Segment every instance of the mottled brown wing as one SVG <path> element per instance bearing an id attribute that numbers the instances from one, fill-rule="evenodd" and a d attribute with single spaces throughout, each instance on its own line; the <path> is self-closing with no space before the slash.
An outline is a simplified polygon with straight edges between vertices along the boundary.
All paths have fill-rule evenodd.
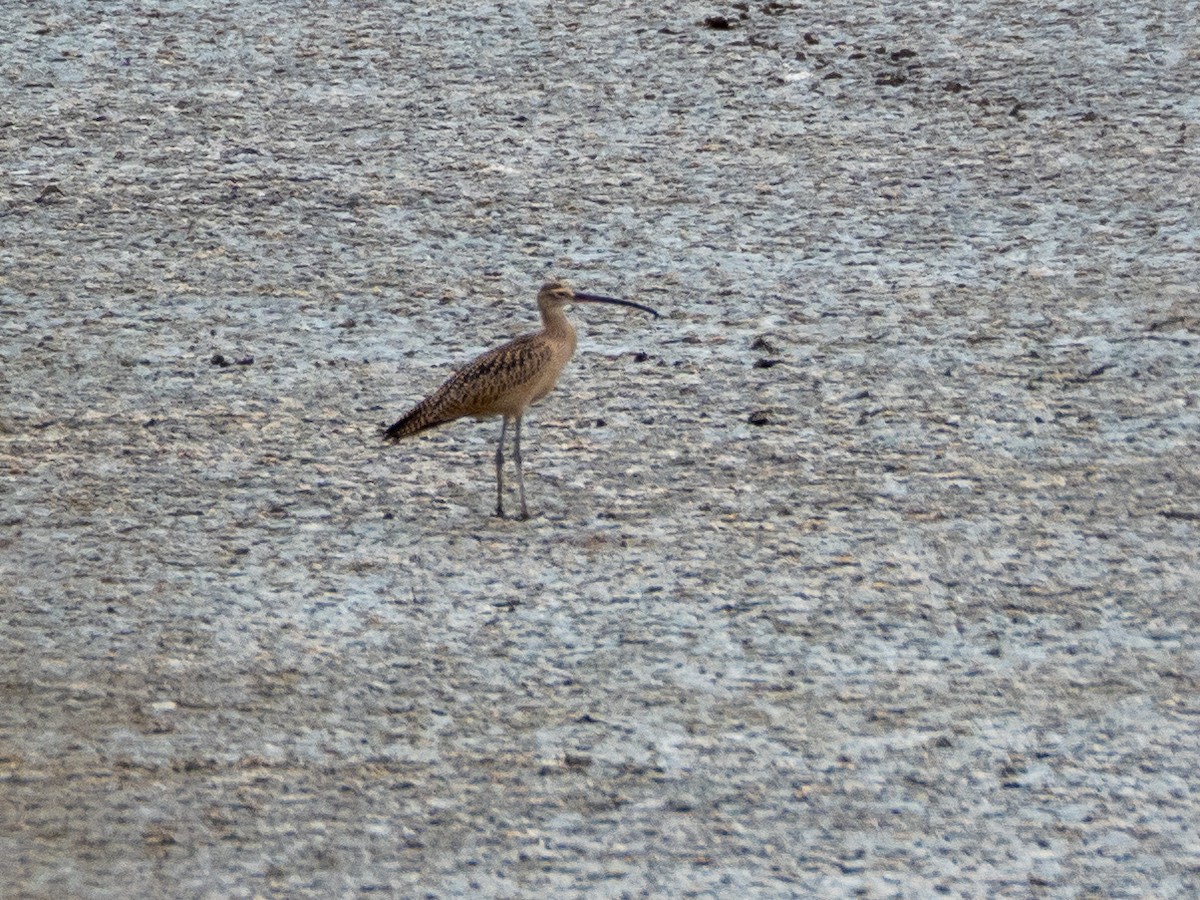
<path id="1" fill-rule="evenodd" d="M 537 379 L 552 357 L 552 349 L 537 335 L 526 335 L 485 353 L 470 362 L 452 376 L 436 391 L 419 403 L 385 432 L 385 438 L 394 441 L 465 416 L 501 415 L 509 405 L 506 401 Z"/>

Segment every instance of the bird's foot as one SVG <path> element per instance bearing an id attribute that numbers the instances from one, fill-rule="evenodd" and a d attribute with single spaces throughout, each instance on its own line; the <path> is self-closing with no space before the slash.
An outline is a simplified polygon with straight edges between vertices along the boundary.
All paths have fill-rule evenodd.
<path id="1" fill-rule="evenodd" d="M 528 509 L 523 507 L 519 513 L 512 518 L 518 521 L 526 521 L 531 517 Z M 503 506 L 498 505 L 494 513 L 495 517 L 502 519 L 508 518 L 505 513 Z"/>

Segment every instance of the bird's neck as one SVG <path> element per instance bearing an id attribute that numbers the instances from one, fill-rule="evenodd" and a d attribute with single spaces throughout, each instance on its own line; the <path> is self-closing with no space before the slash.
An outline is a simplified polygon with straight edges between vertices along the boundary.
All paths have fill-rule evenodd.
<path id="1" fill-rule="evenodd" d="M 573 350 L 576 342 L 576 334 L 574 328 L 567 319 L 562 308 L 541 310 L 541 316 L 545 334 L 550 337 L 565 340 Z"/>

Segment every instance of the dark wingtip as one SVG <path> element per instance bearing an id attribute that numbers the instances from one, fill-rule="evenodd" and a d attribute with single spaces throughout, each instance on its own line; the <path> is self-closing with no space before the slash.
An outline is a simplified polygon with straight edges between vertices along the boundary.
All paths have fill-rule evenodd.
<path id="1" fill-rule="evenodd" d="M 388 442 L 397 443 L 405 436 L 405 429 L 409 422 L 410 416 L 405 416 L 384 430 L 382 434 L 382 439 Z"/>
<path id="2" fill-rule="evenodd" d="M 382 436 L 385 441 L 397 443 L 404 439 L 445 423 L 447 419 L 428 416 L 424 403 L 415 407 L 408 413 L 385 430 Z"/>

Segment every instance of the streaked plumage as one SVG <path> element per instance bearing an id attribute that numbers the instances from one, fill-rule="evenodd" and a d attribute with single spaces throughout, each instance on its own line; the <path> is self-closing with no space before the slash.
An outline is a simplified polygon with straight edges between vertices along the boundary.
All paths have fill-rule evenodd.
<path id="1" fill-rule="evenodd" d="M 439 388 L 386 430 L 384 436 L 387 440 L 396 441 L 459 418 L 472 416 L 480 419 L 498 415 L 504 417 L 496 457 L 497 495 L 496 515 L 503 517 L 503 443 L 509 420 L 515 423 L 513 456 L 516 463 L 522 519 L 527 518 L 520 444 L 520 428 L 523 414 L 529 406 L 549 393 L 576 347 L 576 333 L 562 310 L 569 302 L 589 302 L 625 305 L 659 316 L 653 309 L 633 302 L 574 291 L 566 281 L 553 281 L 544 285 L 537 296 L 543 327 L 540 331 L 524 335 L 479 356 L 458 371 Z"/>

